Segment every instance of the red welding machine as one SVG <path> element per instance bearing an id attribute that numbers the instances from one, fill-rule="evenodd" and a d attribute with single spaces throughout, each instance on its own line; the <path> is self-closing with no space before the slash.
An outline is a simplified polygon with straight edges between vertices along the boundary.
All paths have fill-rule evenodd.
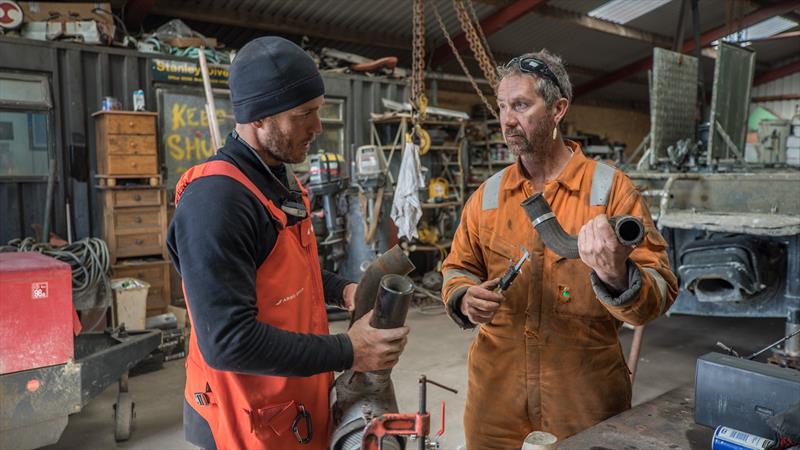
<path id="1" fill-rule="evenodd" d="M 0 374 L 4 374 L 65 363 L 74 356 L 73 335 L 73 316 L 71 268 L 69 264 L 35 252 L 17 252 L 13 253 L 0 253 Z"/>

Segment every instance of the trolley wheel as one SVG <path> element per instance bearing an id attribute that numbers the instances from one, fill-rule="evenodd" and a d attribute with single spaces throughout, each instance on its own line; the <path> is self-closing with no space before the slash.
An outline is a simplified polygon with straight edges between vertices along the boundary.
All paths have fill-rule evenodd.
<path id="1" fill-rule="evenodd" d="M 114 406 L 115 432 L 115 440 L 119 442 L 128 440 L 130 437 L 134 415 L 134 409 L 135 405 L 129 392 L 120 392 L 117 398 L 117 402 Z"/>

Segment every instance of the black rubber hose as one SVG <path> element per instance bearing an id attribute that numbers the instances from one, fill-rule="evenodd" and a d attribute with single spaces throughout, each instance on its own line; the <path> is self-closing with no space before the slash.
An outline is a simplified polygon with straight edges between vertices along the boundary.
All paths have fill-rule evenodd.
<path id="1" fill-rule="evenodd" d="M 522 202 L 522 207 L 538 232 L 546 246 L 560 256 L 570 259 L 575 259 L 579 258 L 577 237 L 566 233 L 558 221 L 547 202 L 541 193 L 537 193 Z M 609 221 L 620 243 L 629 246 L 639 245 L 644 236 L 644 227 L 641 220 L 632 216 L 624 215 L 611 217 Z"/>
<path id="2" fill-rule="evenodd" d="M 371 326 L 378 329 L 392 329 L 404 326 L 414 289 L 413 282 L 407 277 L 395 274 L 388 274 L 381 278 L 379 291 L 375 300 L 374 313 L 370 321 Z"/>

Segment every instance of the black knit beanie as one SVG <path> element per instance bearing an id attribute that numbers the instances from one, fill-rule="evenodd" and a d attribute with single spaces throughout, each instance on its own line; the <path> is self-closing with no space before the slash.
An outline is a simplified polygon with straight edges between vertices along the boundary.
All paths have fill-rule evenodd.
<path id="1" fill-rule="evenodd" d="M 314 61 L 297 45 L 280 37 L 269 36 L 255 39 L 246 44 L 236 55 L 229 71 L 229 84 L 233 110 L 236 122 L 244 124 L 288 110 L 324 94 L 323 81 Z"/>

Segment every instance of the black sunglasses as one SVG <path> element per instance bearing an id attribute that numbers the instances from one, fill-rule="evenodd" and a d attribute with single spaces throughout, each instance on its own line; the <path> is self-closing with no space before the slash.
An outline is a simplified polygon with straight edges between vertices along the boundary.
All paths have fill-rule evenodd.
<path id="1" fill-rule="evenodd" d="M 562 97 L 566 97 L 562 88 L 556 77 L 546 64 L 542 61 L 533 57 L 523 57 L 519 56 L 510 60 L 504 67 L 508 69 L 512 69 L 514 65 L 518 66 L 520 71 L 524 73 L 533 74 L 544 77 L 553 82 L 558 89 Z"/>

